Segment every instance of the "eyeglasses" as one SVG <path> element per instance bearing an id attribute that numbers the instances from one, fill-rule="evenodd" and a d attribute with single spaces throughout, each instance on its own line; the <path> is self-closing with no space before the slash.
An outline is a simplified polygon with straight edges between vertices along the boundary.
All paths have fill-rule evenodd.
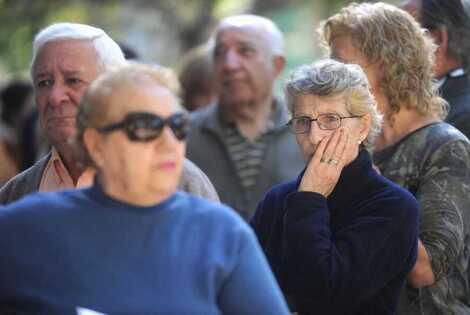
<path id="1" fill-rule="evenodd" d="M 312 122 L 317 122 L 319 128 L 323 130 L 333 130 L 338 129 L 341 125 L 341 120 L 349 118 L 356 118 L 363 117 L 358 115 L 352 116 L 347 116 L 343 117 L 337 114 L 322 114 L 315 118 L 311 118 L 307 116 L 301 116 L 292 118 L 287 124 L 291 131 L 296 134 L 301 134 L 310 132 Z"/>
<path id="2" fill-rule="evenodd" d="M 146 112 L 133 112 L 128 114 L 127 114 L 121 122 L 116 123 L 97 128 L 98 131 L 102 133 L 107 133 L 121 129 L 125 131 L 129 139 L 132 141 L 146 142 L 155 139 L 161 135 L 163 128 L 167 125 L 172 131 L 178 140 L 182 140 L 186 138 L 189 130 L 189 119 L 187 115 L 183 113 L 179 113 L 172 115 L 165 119 L 164 119 L 157 115 Z"/>

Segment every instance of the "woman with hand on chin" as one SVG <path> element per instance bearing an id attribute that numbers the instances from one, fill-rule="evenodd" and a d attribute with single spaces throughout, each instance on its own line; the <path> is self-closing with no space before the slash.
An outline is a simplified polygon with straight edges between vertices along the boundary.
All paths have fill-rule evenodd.
<path id="1" fill-rule="evenodd" d="M 296 180 L 273 187 L 260 203 L 252 222 L 255 231 L 281 287 L 291 306 L 291 310 L 303 315 L 312 314 L 394 314 L 399 294 L 408 273 L 415 263 L 417 251 L 418 204 L 412 195 L 380 175 L 373 169 L 369 152 L 374 139 L 380 130 L 381 117 L 378 113 L 374 99 L 369 91 L 366 76 L 359 66 L 345 64 L 331 60 L 324 60 L 313 64 L 302 66 L 291 74 L 285 88 L 288 103 L 293 117 L 288 124 L 294 134 L 307 162 L 305 169 Z"/>

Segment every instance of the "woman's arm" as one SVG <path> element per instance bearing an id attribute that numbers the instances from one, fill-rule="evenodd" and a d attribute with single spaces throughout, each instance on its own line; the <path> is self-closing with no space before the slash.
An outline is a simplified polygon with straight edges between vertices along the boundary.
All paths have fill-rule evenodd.
<path id="1" fill-rule="evenodd" d="M 464 248 L 466 220 L 470 219 L 470 184 L 470 145 L 463 141 L 452 141 L 442 146 L 432 154 L 426 163 L 416 195 L 421 207 L 420 239 L 423 244 L 432 267 L 433 275 L 436 281 L 443 277 L 448 275 L 450 269 L 457 261 Z M 428 272 L 422 272 L 424 276 Z"/>
<path id="2" fill-rule="evenodd" d="M 408 281 L 411 286 L 415 288 L 420 288 L 434 284 L 435 280 L 434 274 L 432 269 L 431 260 L 424 246 L 420 240 L 418 240 L 418 255 L 416 263 L 411 271 L 408 276 Z"/>

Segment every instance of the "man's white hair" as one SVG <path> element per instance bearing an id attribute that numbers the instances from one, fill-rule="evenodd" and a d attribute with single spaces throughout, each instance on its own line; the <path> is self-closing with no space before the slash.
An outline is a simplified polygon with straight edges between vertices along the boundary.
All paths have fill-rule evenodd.
<path id="1" fill-rule="evenodd" d="M 89 25 L 74 23 L 55 23 L 40 31 L 34 38 L 33 47 L 33 55 L 31 65 L 31 70 L 33 70 L 37 56 L 45 44 L 55 41 L 70 40 L 78 40 L 91 41 L 97 53 L 98 58 L 99 72 L 104 71 L 109 68 L 125 64 L 125 58 L 120 46 L 101 29 Z"/>
<path id="2" fill-rule="evenodd" d="M 221 20 L 216 29 L 215 35 L 222 29 L 226 27 L 241 27 L 248 26 L 255 27 L 263 31 L 266 35 L 266 39 L 268 43 L 269 47 L 270 53 L 275 56 L 284 56 L 284 38 L 283 34 L 274 22 L 264 17 L 255 15 L 246 14 L 242 15 L 229 16 Z"/>

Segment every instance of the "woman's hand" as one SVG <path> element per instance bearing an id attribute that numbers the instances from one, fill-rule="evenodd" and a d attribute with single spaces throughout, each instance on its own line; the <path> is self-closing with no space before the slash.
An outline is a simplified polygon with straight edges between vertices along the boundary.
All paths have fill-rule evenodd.
<path id="1" fill-rule="evenodd" d="M 337 183 L 342 170 L 345 165 L 348 154 L 345 154 L 347 150 L 351 150 L 351 146 L 349 136 L 342 127 L 334 132 L 331 136 L 323 138 L 319 143 L 317 148 L 312 158 L 309 162 L 298 189 L 298 191 L 307 191 L 319 193 L 326 197 L 330 195 Z"/>

